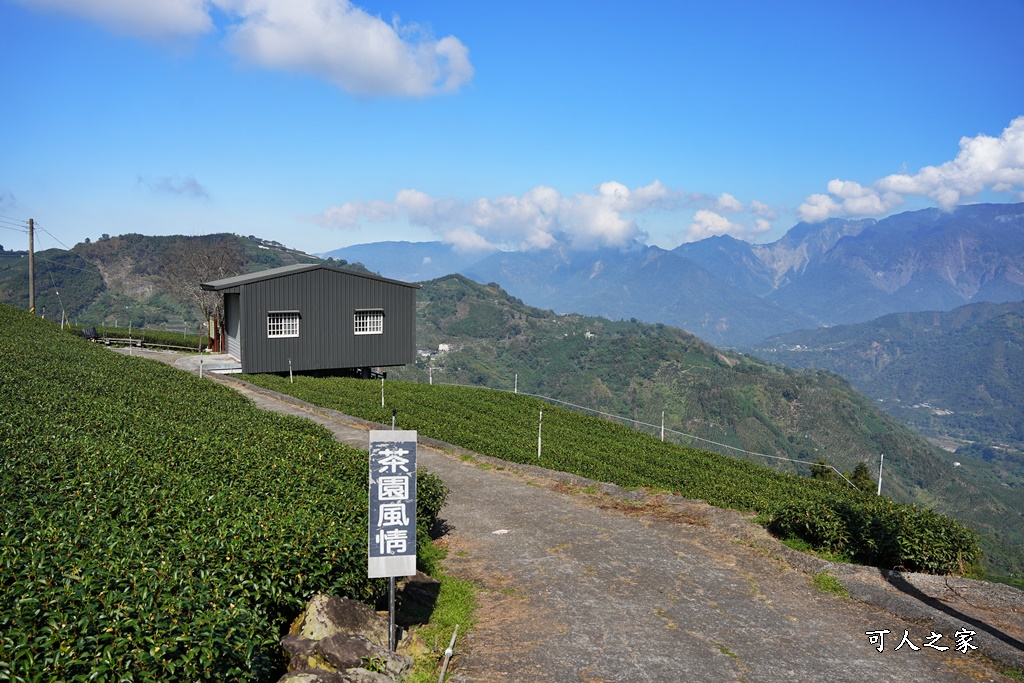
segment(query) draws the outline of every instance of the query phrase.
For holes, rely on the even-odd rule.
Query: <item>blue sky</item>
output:
[[[444,240],[462,249],[622,246],[638,240],[667,248],[719,233],[759,242],[775,240],[801,219],[880,216],[904,210],[977,201],[1024,202],[1024,0],[978,0],[974,2],[714,2],[443,2],[282,0],[0,0],[0,88],[0,227],[33,217],[41,227],[40,248],[129,232],[148,234],[250,233],[313,253],[380,240]],[[0,244],[23,249],[24,234],[2,230]]]

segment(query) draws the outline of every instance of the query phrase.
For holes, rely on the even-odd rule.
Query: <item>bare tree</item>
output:
[[[163,262],[163,272],[167,282],[169,291],[184,303],[197,307],[202,313],[205,320],[214,324],[223,319],[223,298],[221,294],[203,290],[199,284],[239,275],[242,271],[244,253],[235,239],[229,235],[213,235],[197,237],[184,237],[165,250]],[[221,336],[219,329],[216,334],[218,340]]]

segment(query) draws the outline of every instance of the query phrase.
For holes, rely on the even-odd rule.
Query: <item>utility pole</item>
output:
[[[35,295],[34,272],[34,221],[31,217],[28,222],[28,234],[29,280],[29,313],[35,314]]]

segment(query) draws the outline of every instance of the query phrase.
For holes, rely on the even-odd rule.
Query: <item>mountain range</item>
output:
[[[936,209],[907,212],[879,220],[830,219],[816,224],[799,223],[774,243],[756,245],[723,235],[681,245],[671,251],[638,243],[622,249],[572,250],[561,248],[528,252],[459,253],[443,243],[378,242],[334,250],[323,255],[358,262],[390,278],[414,279],[458,272],[482,283],[495,282],[512,295],[544,309],[676,325],[715,345],[727,347],[751,346],[772,335],[822,326],[863,322],[893,312],[948,310],[971,302],[1006,302],[1024,300],[1024,204],[981,204],[962,206],[948,212]]]
[[[876,401],[880,407],[945,447],[995,464],[994,472],[1001,483],[1024,487],[1024,326],[1024,301],[1002,304],[981,303],[965,305],[951,311],[891,314],[865,323],[793,332],[773,337],[749,350],[759,358],[796,368],[825,369],[843,375],[861,392]]]
[[[577,253],[490,254],[490,264],[517,258],[535,263],[537,271],[526,270],[519,280],[523,288],[539,288],[543,280],[572,283],[558,294],[585,302],[577,288],[599,292],[605,306],[621,306],[617,316],[559,315],[526,303],[493,284],[482,285],[460,275],[424,282],[418,308],[417,338],[422,350],[448,343],[449,354],[425,356],[414,365],[394,372],[396,376],[427,381],[440,370],[440,380],[514,388],[517,374],[520,388],[657,426],[663,410],[666,427],[708,441],[769,455],[787,467],[807,468],[793,461],[825,458],[845,471],[884,452],[888,474],[884,490],[895,497],[944,509],[985,529],[989,569],[994,575],[1019,574],[1024,566],[1024,517],[1019,516],[1023,478],[1001,477],[995,469],[1013,464],[994,449],[966,457],[937,449],[886,414],[837,375],[824,370],[794,371],[733,351],[717,349],[706,340],[666,324],[644,324],[637,309],[642,303],[666,311],[684,303],[716,308],[741,300],[748,308],[738,313],[716,313],[725,332],[742,324],[751,338],[779,323],[803,324],[796,313],[790,321],[770,297],[806,276],[823,257],[884,222],[834,221],[798,228],[774,245],[750,246],[725,237],[682,247],[682,254],[654,248]],[[196,321],[195,311],[175,295],[165,270],[171,254],[184,243],[213,247],[224,242],[234,245],[239,273],[319,259],[253,236],[156,237],[128,234],[37,254],[37,308],[53,319],[62,311],[79,324],[123,324],[127,316],[135,327]],[[461,257],[435,244],[431,253],[416,245],[370,245],[364,254],[348,254],[386,274],[412,281],[434,269],[446,270]],[[0,299],[25,309],[27,261],[23,252],[1,251],[0,256]],[[1000,357],[968,350],[979,371],[1003,358],[1011,369],[1016,360],[1012,346]],[[989,264],[1018,258],[1011,248],[1000,249],[989,236]],[[1012,207],[993,208],[1012,229],[1017,223]],[[481,258],[463,264],[463,269],[493,274]],[[937,375],[954,376],[947,368],[923,362],[918,366]],[[626,304],[615,304],[617,284],[632,293]],[[691,286],[685,293],[667,289],[664,280]],[[326,263],[359,269],[363,267],[332,256]],[[731,271],[725,266],[738,260],[748,267]],[[903,345],[899,353],[909,355],[912,346]],[[698,257],[707,267],[693,265]]]

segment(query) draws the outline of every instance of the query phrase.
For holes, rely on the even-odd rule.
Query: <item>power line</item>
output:
[[[48,273],[55,293],[58,299],[58,302],[61,308],[61,313],[62,317],[61,321],[62,327],[63,330],[63,323],[66,316],[65,309],[59,290],[57,287],[56,283],[49,265],[49,260],[46,260]]]
[[[93,270],[91,269],[99,270],[97,266],[88,261],[84,259],[86,263],[93,267],[91,268],[84,268],[63,263],[49,259],[42,258],[37,255],[36,259],[57,265],[63,268],[67,268],[76,269],[82,271]]]
[[[35,228],[47,234],[59,244],[64,247],[68,251],[72,251],[72,247],[69,247],[60,240],[47,231],[45,228],[40,227],[39,223],[37,221],[35,224]]]
[[[33,225],[37,230],[43,232],[63,247],[67,252],[76,254],[83,261],[88,264],[94,269],[102,274],[102,271],[97,264],[94,263],[85,258],[82,254],[75,252],[46,229],[39,226],[38,221]],[[74,268],[80,270],[87,270],[87,269],[51,261],[54,264],[69,268]]]

